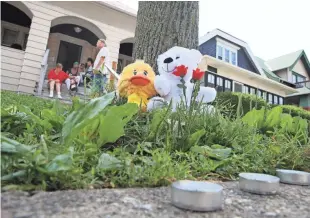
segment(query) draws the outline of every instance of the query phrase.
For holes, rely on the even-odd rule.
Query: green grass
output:
[[[2,96],[1,107],[1,168],[2,186],[5,190],[10,189],[30,190],[35,189],[52,190],[71,189],[93,187],[97,188],[108,187],[160,186],[169,184],[178,179],[192,179],[196,180],[219,179],[224,180],[235,179],[240,172],[254,172],[275,174],[275,168],[310,170],[310,150],[309,139],[307,130],[308,126],[298,125],[290,130],[282,127],[281,119],[274,119],[278,116],[283,117],[282,113],[269,110],[266,116],[270,115],[267,123],[263,123],[258,119],[252,120],[247,116],[239,118],[229,112],[229,107],[222,105],[216,105],[217,112],[211,115],[199,110],[189,112],[181,108],[175,114],[167,109],[160,110],[149,113],[140,113],[136,105],[115,101],[113,93],[93,100],[86,104],[82,101],[75,99],[72,106],[62,105],[57,101],[51,101],[8,92],[1,92]],[[291,126],[290,119],[286,116],[286,124]]]

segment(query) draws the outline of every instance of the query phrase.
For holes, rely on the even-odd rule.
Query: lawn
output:
[[[173,114],[168,108],[149,113],[141,113],[135,104],[125,104],[115,100],[114,92],[86,103],[76,98],[71,106],[65,105],[56,100],[45,100],[31,96],[21,95],[9,92],[1,92],[1,177],[3,189],[42,190],[55,190],[85,188],[156,186],[168,185],[173,181],[181,179],[206,180],[210,179],[235,180],[240,172],[251,172],[275,174],[275,168],[296,169],[310,171],[309,121],[305,112],[288,113],[285,107],[271,107],[252,100],[247,104],[242,101],[242,97],[230,94],[229,100],[236,98],[237,104],[229,103],[219,96],[215,104],[216,114],[209,114],[197,108],[190,112],[180,109]]]

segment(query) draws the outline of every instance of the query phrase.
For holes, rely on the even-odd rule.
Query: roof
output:
[[[297,93],[292,94],[285,96],[288,97],[296,96],[305,95],[310,95],[310,89],[306,87],[302,87],[302,88],[295,89],[299,92]]]
[[[262,69],[265,73],[268,78],[278,82],[280,82],[281,78],[275,74],[271,71],[269,65],[268,67],[265,61],[265,60],[262,59],[258,57],[255,57],[257,61],[261,67]]]
[[[267,61],[267,64],[271,67],[272,71],[275,71],[280,70],[286,68],[291,68],[300,57],[302,54],[304,50],[299,50],[294,52],[293,52]]]
[[[199,45],[201,45],[211,39],[216,36],[219,36],[232,42],[244,48],[249,57],[252,61],[254,65],[255,66],[262,77],[268,78],[266,74],[262,68],[258,63],[251,50],[247,43],[225,32],[219,29],[215,29],[207,33],[203,36],[199,38]]]

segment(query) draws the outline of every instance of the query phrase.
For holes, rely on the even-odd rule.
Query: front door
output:
[[[71,43],[64,41],[60,41],[59,51],[58,52],[57,63],[61,63],[63,66],[63,71],[67,72],[71,68],[72,68],[74,62],[80,62],[82,47],[82,46]]]

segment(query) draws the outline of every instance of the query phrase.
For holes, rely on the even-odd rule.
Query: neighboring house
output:
[[[54,67],[59,62],[64,65],[64,70],[70,69],[75,61],[83,63],[90,57],[95,58],[97,53],[96,43],[99,38],[105,38],[110,52],[111,66],[116,66],[118,62],[122,67],[127,65],[132,62],[132,52],[136,22],[136,12],[117,1],[81,1],[51,1],[47,2],[29,1],[1,1],[1,89],[15,91],[24,92],[34,94],[39,81],[41,72],[45,71]],[[43,68],[48,63],[48,69]],[[43,62],[47,56],[47,63]]]
[[[306,54],[303,50],[271,60],[267,61],[254,56],[250,48],[247,43],[219,29],[215,29],[199,39],[199,50],[205,56],[199,66],[207,71],[204,81],[205,85],[211,87],[215,87],[219,92],[224,91],[229,91],[247,93],[257,95],[272,104],[294,104],[310,110],[310,87],[309,83],[310,67]]]

